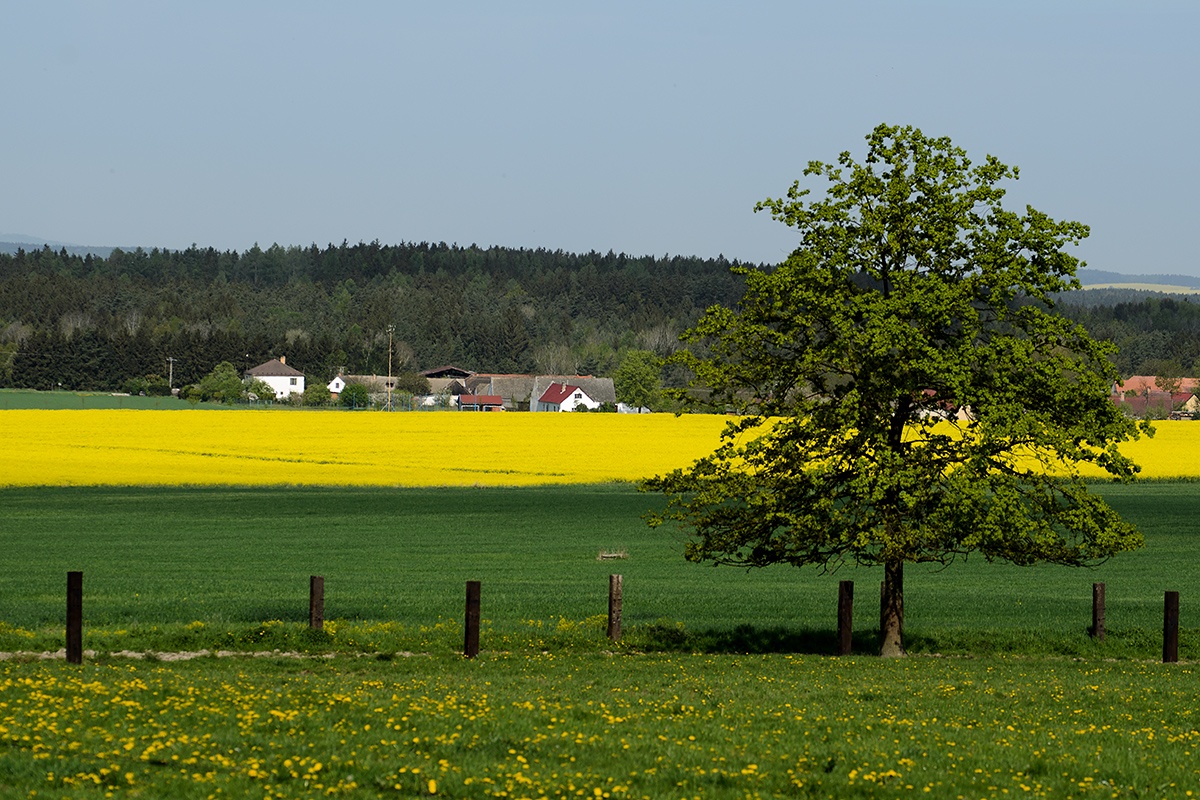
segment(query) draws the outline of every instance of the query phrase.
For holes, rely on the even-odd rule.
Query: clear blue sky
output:
[[[279,244],[418,241],[710,256],[776,263],[795,246],[790,229],[751,209],[758,199],[783,194],[809,159],[833,160],[842,149],[862,153],[864,137],[877,122],[915,125],[930,135],[948,135],[978,161],[988,152],[1022,170],[1009,198],[1092,226],[1092,237],[1077,252],[1099,270],[1200,274],[1194,239],[1200,216],[1197,134],[1200,129],[1200,2],[916,0],[912,2],[607,2],[601,3],[441,2],[95,2],[6,3],[0,54],[0,234],[22,234],[77,244],[234,248]]]

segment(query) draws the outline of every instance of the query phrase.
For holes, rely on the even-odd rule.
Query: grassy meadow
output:
[[[0,410],[29,409],[54,410],[109,409],[174,410],[183,410],[192,407],[187,401],[172,397],[157,397],[135,396],[119,393],[25,390],[21,389],[0,389]]]
[[[576,415],[349,414],[108,411],[0,412],[0,435],[8,456],[0,474],[0,748],[0,797],[506,797],[681,798],[818,797],[1187,797],[1199,794],[1200,574],[1195,567],[1200,482],[1158,481],[1095,487],[1146,533],[1147,547],[1091,569],[1021,568],[972,558],[943,569],[912,567],[906,572],[906,640],[914,658],[889,662],[873,657],[881,570],[846,566],[832,573],[779,567],[751,572],[685,563],[679,533],[647,529],[640,516],[662,501],[624,481],[680,464],[712,447],[721,419]],[[1200,428],[1177,422],[1141,443],[1148,473],[1193,477],[1187,453]],[[65,571],[84,571],[84,665],[40,657],[62,647]],[[833,659],[838,580],[855,580],[855,656]],[[482,581],[483,627],[479,659],[461,658],[464,583]],[[1181,665],[1160,665],[1163,590],[1181,592]],[[615,646],[604,637],[608,574],[624,575],[625,638]],[[325,576],[327,622],[323,633],[306,629],[308,575]],[[1108,584],[1107,641],[1087,637],[1093,581]],[[277,454],[290,429],[293,455]],[[172,662],[178,651],[209,654]]]
[[[223,488],[39,487],[1,490],[0,557],[7,577],[0,598],[0,650],[60,647],[65,571],[84,571],[86,646],[104,650],[292,647],[309,650],[452,650],[459,646],[465,580],[482,581],[484,629],[502,648],[543,647],[558,634],[602,644],[608,573],[624,575],[624,616],[631,640],[647,647],[712,650],[830,652],[836,617],[837,582],[848,578],[856,583],[855,615],[863,652],[873,649],[881,569],[847,566],[830,573],[777,566],[753,572],[684,563],[679,533],[646,528],[640,517],[662,500],[625,485],[563,487],[391,489],[355,487]],[[1200,627],[1196,606],[1187,598],[1200,596],[1200,574],[1194,568],[1197,484],[1157,482],[1104,488],[1105,495],[1147,533],[1148,547],[1093,568],[1018,567],[971,558],[945,569],[911,565],[906,576],[906,633],[913,650],[966,653],[1016,651],[1100,653],[1086,635],[1094,580],[1107,583],[1109,652],[1151,657],[1158,651],[1163,590],[1180,591],[1184,628]],[[323,574],[332,639],[306,639],[308,575]],[[1184,653],[1197,655],[1195,637],[1183,637]],[[601,551],[625,553],[626,559],[599,561]]]
[[[206,659],[174,664],[121,661],[0,664],[0,794],[6,797],[283,798],[315,797],[702,798],[882,797],[993,798],[1189,797],[1199,783],[1196,674],[1190,666],[1067,660],[825,658],[816,656],[485,652],[475,661],[443,655],[376,660]]]

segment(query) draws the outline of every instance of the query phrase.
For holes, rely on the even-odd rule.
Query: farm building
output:
[[[496,395],[485,395],[461,394],[457,396],[458,407],[460,411],[504,411],[503,397]]]

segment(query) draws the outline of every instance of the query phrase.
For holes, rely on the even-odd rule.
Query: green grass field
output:
[[[124,661],[83,665],[0,663],[0,797],[278,798],[337,797],[677,798],[840,797],[1184,797],[1199,784],[1196,673],[1184,665],[1009,659],[881,659],[774,655],[737,656],[486,653],[472,661],[447,655],[377,660],[208,659],[168,665]]]
[[[0,410],[9,409],[110,409],[118,408],[133,409],[180,409],[192,407],[188,402],[174,397],[148,397],[98,392],[49,391],[0,389]]]
[[[1019,568],[973,559],[942,570],[911,568],[906,577],[910,660],[886,661],[873,657],[880,573],[848,566],[832,574],[781,568],[750,572],[685,563],[678,535],[646,529],[639,516],[659,499],[626,486],[435,490],[331,489],[12,489],[0,491],[0,651],[35,651],[61,648],[66,570],[84,570],[85,646],[99,651],[79,667],[26,655],[0,661],[0,797],[259,798],[489,797],[696,798],[809,797],[1188,797],[1200,787],[1200,686],[1196,674],[1199,581],[1193,553],[1200,483],[1150,483],[1101,489],[1147,535],[1148,547],[1093,569]],[[857,657],[832,658],[837,581],[856,580]],[[464,581],[482,580],[484,626],[480,658],[461,658]],[[1180,665],[1160,665],[1162,590],[1181,591],[1183,624]],[[626,640],[615,647],[604,639],[607,575],[624,574]],[[1092,581],[1107,582],[1109,639],[1101,645],[1087,638]],[[308,575],[326,576],[326,633],[306,630]],[[137,661],[116,652],[203,649],[259,653],[167,663],[160,655]],[[626,551],[623,560],[597,561],[601,551]]]
[[[452,642],[462,614],[465,580],[482,581],[485,627],[493,634],[542,641],[547,630],[606,614],[608,573],[624,575],[626,629],[644,646],[710,650],[823,652],[832,647],[838,580],[855,580],[857,647],[870,653],[877,624],[880,569],[845,567],[832,573],[781,567],[752,571],[684,563],[678,533],[647,529],[640,516],[660,499],[625,486],[520,489],[14,489],[1,491],[0,557],[6,576],[0,596],[0,649],[14,649],[33,632],[48,645],[61,636],[67,570],[84,571],[86,647],[149,647],[180,626],[197,622],[178,644],[283,642],[307,620],[308,575],[324,575],[328,620],[374,624],[374,643],[351,637],[313,643],[296,633],[296,646],[420,649],[434,625]],[[1146,531],[1148,547],[1095,568],[1019,567],[970,559],[945,568],[910,567],[906,576],[906,634],[914,652],[1097,652],[1087,636],[1093,580],[1107,583],[1109,654],[1150,656],[1159,651],[1163,590],[1181,592],[1184,656],[1200,655],[1192,630],[1200,626],[1200,573],[1193,568],[1200,483],[1150,483],[1102,489],[1113,503]],[[600,551],[625,551],[625,560],[598,561]]]

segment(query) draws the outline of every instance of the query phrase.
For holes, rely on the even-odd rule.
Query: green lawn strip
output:
[[[156,397],[140,396],[117,393],[92,392],[52,391],[0,389],[0,410],[12,409],[187,409],[194,405],[174,397]],[[215,404],[204,403],[203,408],[221,407]]]
[[[1181,797],[1200,784],[1198,678],[1190,666],[1016,658],[914,658],[903,661],[803,656],[549,654],[485,654],[473,662],[453,656],[370,659],[206,659],[170,664],[108,660],[79,667],[44,662],[0,663],[0,795],[47,797],[310,797],[440,796],[463,797],[856,797],[929,796]]]
[[[609,573],[624,574],[626,648],[710,652],[833,652],[838,580],[855,580],[856,649],[868,653],[874,648],[881,569],[847,566],[829,573],[780,567],[749,571],[686,563],[680,533],[645,528],[640,516],[661,500],[624,485],[511,489],[157,488],[41,488],[0,490],[0,564],[6,577],[0,595],[0,651],[61,648],[66,571],[84,570],[85,648],[151,650],[451,651],[460,646],[465,581],[482,580],[485,650],[602,648]],[[1181,657],[1200,659],[1200,572],[1194,569],[1197,536],[1189,527],[1200,503],[1200,483],[1155,483],[1096,487],[1146,532],[1148,546],[1092,569],[1018,567],[971,558],[943,569],[919,564],[906,574],[906,632],[910,651],[979,654],[1013,652],[1152,659],[1160,654],[1163,590],[1181,592]],[[1107,582],[1109,638],[1102,645],[1089,640],[1092,581]],[[325,576],[327,632],[306,631],[310,574]],[[598,561],[599,552],[626,552],[625,559]]]

